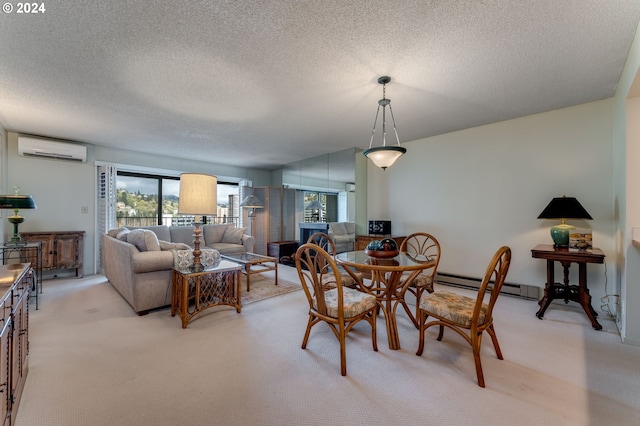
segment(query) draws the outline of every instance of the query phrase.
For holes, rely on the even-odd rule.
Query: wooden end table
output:
[[[564,299],[565,303],[572,301],[579,303],[590,320],[594,329],[601,331],[602,327],[596,319],[597,315],[591,304],[591,297],[587,285],[587,263],[604,263],[604,254],[601,249],[594,248],[590,250],[570,250],[566,248],[556,248],[552,245],[546,244],[538,244],[532,251],[532,258],[547,259],[547,279],[544,292],[544,296],[539,302],[540,307],[536,315],[540,320],[553,299]],[[578,285],[569,285],[569,268],[572,263],[577,263],[579,268],[579,276]],[[557,260],[564,267],[564,278],[563,283],[555,283],[554,264]]]
[[[235,254],[221,255],[222,258],[236,263],[242,265],[243,269],[243,274],[246,275],[246,282],[247,280],[246,291],[250,292],[250,276],[253,274],[274,270],[275,272],[275,285],[278,285],[278,258],[252,253],[241,253],[239,254]]]
[[[234,306],[239,314],[241,310],[241,300],[240,267],[235,263],[222,260],[217,267],[195,272],[188,270],[172,269],[172,291],[171,314],[172,318],[178,311],[182,322],[182,328],[186,328],[189,322],[198,314],[211,307],[221,305]]]

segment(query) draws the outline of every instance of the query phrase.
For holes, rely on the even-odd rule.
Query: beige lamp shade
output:
[[[183,173],[180,177],[179,204],[178,213],[188,215],[211,215],[217,213],[217,177],[205,174],[189,173]]]

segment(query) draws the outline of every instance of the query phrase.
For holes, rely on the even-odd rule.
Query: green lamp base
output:
[[[550,231],[552,239],[555,247],[560,247],[565,248],[569,246],[569,239],[570,233],[575,227],[571,225],[564,224],[560,224],[555,226],[551,227]]]

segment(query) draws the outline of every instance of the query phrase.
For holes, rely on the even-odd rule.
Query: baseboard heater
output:
[[[482,279],[478,278],[438,272],[436,275],[436,282],[445,285],[477,290],[480,286]],[[527,299],[539,299],[542,288],[535,286],[516,284],[505,282],[500,293]]]

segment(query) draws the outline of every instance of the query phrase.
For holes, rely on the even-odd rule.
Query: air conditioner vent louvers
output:
[[[80,162],[86,162],[87,156],[87,150],[86,146],[80,144],[29,137],[18,137],[18,151],[20,156],[30,157],[51,158],[55,159]]]

